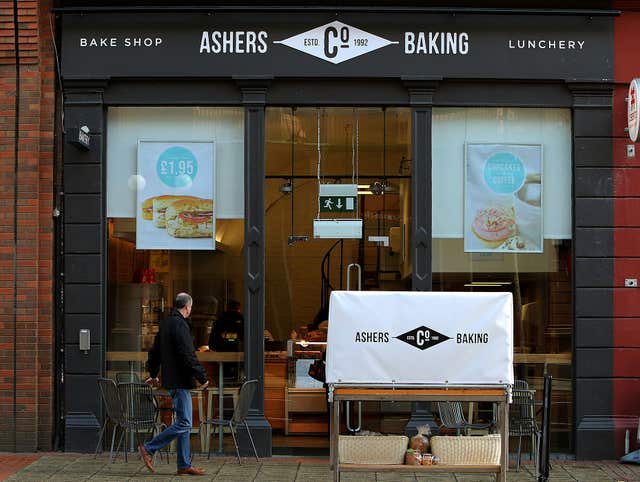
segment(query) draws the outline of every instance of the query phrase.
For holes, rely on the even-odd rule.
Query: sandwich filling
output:
[[[188,238],[213,237],[213,201],[208,199],[197,199],[193,200],[183,200],[174,202],[169,205],[165,214],[167,233],[171,236],[181,238]]]
[[[213,215],[213,211],[187,211],[179,213],[178,217],[187,223],[198,224],[205,223],[203,222],[211,221]]]

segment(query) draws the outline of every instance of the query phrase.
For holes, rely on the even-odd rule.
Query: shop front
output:
[[[235,389],[244,377],[261,382],[248,419],[261,455],[327,453],[328,434],[325,390],[307,373],[326,345],[328,300],[332,290],[507,291],[514,297],[514,366],[516,377],[541,392],[543,374],[551,373],[555,379],[552,451],[573,453],[578,445],[598,443],[575,428],[580,418],[597,410],[580,375],[581,354],[573,348],[581,326],[575,313],[590,318],[579,303],[584,272],[572,269],[595,235],[575,212],[580,197],[589,197],[600,173],[588,168],[600,143],[607,135],[611,115],[612,17],[609,11],[542,12],[355,10],[277,11],[266,8],[239,12],[223,9],[207,12],[62,11],[62,69],[66,139],[64,150],[64,404],[67,450],[92,450],[98,434],[81,426],[82,414],[103,415],[95,377],[145,377],[144,357],[176,293],[187,290],[194,297],[191,334],[214,384],[230,396],[221,403],[230,411]],[[363,406],[360,429],[378,432],[401,432],[432,415],[428,405],[372,402]],[[491,416],[483,407],[475,407],[473,417]],[[84,143],[70,142],[88,134]]]

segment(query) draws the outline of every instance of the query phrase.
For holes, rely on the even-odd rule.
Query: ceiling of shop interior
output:
[[[266,131],[267,149],[267,175],[287,177],[291,175],[292,146],[293,148],[294,176],[307,176],[317,174],[318,152],[318,111],[320,115],[319,123],[321,162],[321,176],[351,176],[354,151],[357,151],[358,175],[385,176],[393,176],[401,174],[401,159],[410,157],[411,119],[409,109],[403,108],[386,109],[386,113],[380,108],[324,108],[319,110],[315,108],[301,108],[294,111],[290,108],[269,108],[267,112],[267,127]]]

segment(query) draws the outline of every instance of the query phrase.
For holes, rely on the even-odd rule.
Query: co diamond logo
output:
[[[418,349],[423,350],[434,346],[450,339],[451,338],[436,331],[426,327],[424,325],[419,327],[398,336],[396,338]]]
[[[281,44],[332,63],[337,64],[390,45],[400,43],[396,41],[390,41],[362,30],[343,23],[338,20],[280,41],[273,41],[277,44]]]

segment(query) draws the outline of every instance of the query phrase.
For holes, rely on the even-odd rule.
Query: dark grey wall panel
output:
[[[110,82],[108,88],[104,94],[104,105],[223,105],[241,105],[240,91],[233,80],[216,80],[212,79],[200,80],[193,79],[167,80],[156,79],[152,82],[145,80],[130,80],[114,80]]]
[[[613,240],[613,229],[609,228],[577,228],[575,231],[575,257],[612,257],[614,249]],[[582,283],[577,281],[577,285]]]
[[[409,100],[407,92],[400,80],[366,79],[335,79],[331,80],[282,80],[274,81],[270,84],[266,100],[267,104],[324,105],[407,105]]]
[[[600,417],[613,413],[613,385],[611,379],[599,379],[595,378],[587,379],[577,378],[576,383],[576,459],[610,459],[615,457],[614,428]],[[600,420],[591,418],[599,415]]]
[[[101,295],[102,289],[102,285],[76,284],[65,284],[65,313],[100,313],[102,309],[102,299]]]
[[[577,348],[600,347],[612,347],[614,342],[613,329],[613,318],[576,318],[575,325],[575,344]]]
[[[101,414],[101,403],[99,397],[99,391],[97,388],[97,379],[98,373],[89,375],[77,375],[71,374],[65,377],[65,410],[67,413],[72,412],[83,412]],[[94,450],[95,446],[87,450],[89,451]]]
[[[613,227],[614,222],[613,215],[613,198],[577,198],[575,204],[575,223],[576,227]]]
[[[89,329],[90,331],[91,343],[101,345],[104,341],[102,336],[103,326],[102,316],[98,314],[84,314],[65,314],[64,319],[64,330],[65,342],[71,344],[79,344],[79,331],[82,329]]]
[[[583,378],[605,378],[610,377],[613,372],[613,351],[609,348],[577,348],[576,352],[575,371],[576,377]]]
[[[609,288],[576,288],[575,299],[575,305],[576,317],[611,317],[613,312],[613,289]]]
[[[79,105],[71,106],[67,106],[65,110],[65,118],[64,123],[65,129],[79,128],[86,125],[89,129],[91,134],[103,134],[104,125],[103,124],[103,115],[101,109],[91,108],[96,106],[88,103],[86,106]],[[71,100],[67,98],[65,103],[67,104]]]
[[[611,138],[576,138],[574,142],[574,153],[575,167],[611,167],[613,143]]]
[[[613,287],[614,223],[613,196],[612,109],[613,86],[609,83],[585,84],[576,83],[568,85],[574,97],[573,123],[574,169],[574,287],[574,371],[576,375],[575,394],[575,445],[577,458],[606,458],[613,436],[613,430],[593,423],[593,419],[584,419],[586,415],[612,415],[612,399],[613,351],[610,347],[613,342]]]
[[[576,287],[611,287],[613,278],[614,267],[612,258],[577,258],[575,265]]]
[[[97,284],[102,282],[102,257],[99,255],[65,255],[64,260],[65,279],[67,283],[92,283]]]
[[[80,194],[89,193],[100,193],[102,190],[103,177],[102,179],[102,169],[100,165],[96,164],[91,164],[87,165],[81,164],[73,164],[66,167],[64,178],[64,191],[66,195],[78,193]]]
[[[98,424],[82,422],[82,417],[75,416],[75,424],[73,412],[90,412],[100,420],[102,410],[95,378],[102,374],[104,355],[105,306],[104,299],[104,273],[106,257],[105,243],[104,182],[103,145],[104,111],[102,97],[106,81],[79,81],[65,80],[64,107],[66,128],[88,125],[92,135],[92,145],[89,151],[70,147],[65,143],[63,163],[63,175],[65,192],[63,209],[65,270],[63,315],[65,339],[65,387],[61,402],[66,420],[65,440],[69,442],[66,450],[82,449],[82,441],[87,441],[86,451],[91,451],[99,430]],[[79,329],[91,329],[92,348],[87,354],[81,353],[76,345]],[[92,373],[89,377],[78,373]]]
[[[102,244],[102,227],[98,224],[66,224],[64,229],[65,231],[65,253],[100,253]]]
[[[613,387],[611,378],[589,379],[576,378],[576,420],[578,423],[586,415],[595,415],[612,414],[613,394]]]
[[[264,194],[266,121],[265,112],[265,104],[268,82],[255,81],[238,82],[242,92],[245,112],[244,147],[245,187],[245,235],[244,264],[244,302],[246,317],[252,323],[246,323],[244,329],[245,345],[251,349],[245,349],[244,362],[247,378],[258,380],[257,388],[249,411],[248,422],[254,437],[257,451],[260,456],[272,456],[272,429],[264,414],[264,361],[265,293],[265,198]]]
[[[432,287],[432,208],[431,204],[432,182],[432,114],[433,96],[437,90],[438,84],[434,82],[426,82],[412,81],[407,83],[412,107],[412,154],[413,164],[411,181],[412,189],[412,207],[413,219],[411,249],[412,253],[411,257],[413,265],[411,289],[415,291],[430,291]]]
[[[613,195],[613,170],[605,168],[575,168],[575,195],[578,197],[607,197]]]
[[[579,108],[574,110],[574,137],[612,137],[612,114],[610,106],[609,108],[597,108],[585,109]]]
[[[578,459],[603,460],[611,460],[617,458],[616,449],[619,444],[616,444],[616,437],[621,435],[620,430],[616,431],[613,420],[605,417],[597,417],[583,419],[578,422],[576,449],[576,455]]]
[[[102,217],[103,210],[102,207],[102,195],[69,194],[65,196],[64,200],[65,218],[65,223],[90,223],[92,222],[99,223],[103,222]]]
[[[63,156],[65,164],[72,164],[77,163],[88,164],[101,163],[103,135],[99,134],[90,133],[90,141],[91,149],[86,149],[77,147],[69,142],[66,136],[63,149]]]
[[[434,96],[434,106],[524,106],[557,107],[571,107],[572,99],[570,92],[563,83],[545,83],[489,82],[476,81],[474,82],[456,81],[441,82]]]
[[[65,360],[66,374],[92,374],[94,375],[101,372],[102,368],[102,354],[101,356],[102,347],[98,344],[92,344],[91,349],[85,353],[79,349],[79,345],[71,344],[65,344]]]

